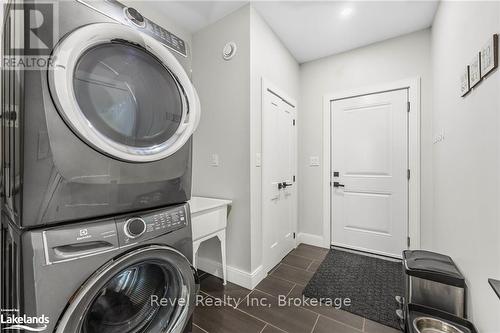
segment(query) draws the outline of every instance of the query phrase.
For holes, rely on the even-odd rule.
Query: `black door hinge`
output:
[[[411,106],[411,104],[408,100],[407,105],[407,112],[410,112]]]
[[[411,172],[409,168],[407,171],[407,179],[409,180],[411,176]]]
[[[293,182],[297,181],[296,180],[296,176],[294,174],[293,176]]]
[[[294,118],[293,121],[293,126],[295,126],[295,122],[296,123]]]
[[[410,247],[411,245],[411,241],[410,237],[407,237],[407,246]]]
[[[297,238],[296,237],[296,233],[294,231],[293,233],[293,239]]]

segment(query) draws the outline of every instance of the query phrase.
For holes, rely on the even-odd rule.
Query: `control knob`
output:
[[[145,27],[145,21],[144,17],[134,8],[132,7],[128,7],[124,9],[125,13],[125,16],[135,25],[139,27]]]
[[[138,217],[134,217],[127,220],[124,227],[124,231],[127,237],[132,238],[132,239],[137,238],[144,234],[146,231],[146,224],[144,220],[142,218]]]

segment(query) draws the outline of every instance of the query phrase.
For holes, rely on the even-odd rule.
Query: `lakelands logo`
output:
[[[47,325],[50,323],[49,317],[43,315],[36,317],[31,317],[26,315],[20,316],[13,313],[9,314],[5,314],[1,313],[0,316],[0,323],[4,330],[24,330],[32,332],[41,332],[47,329]]]

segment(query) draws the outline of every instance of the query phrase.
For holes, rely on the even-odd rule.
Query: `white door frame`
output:
[[[408,190],[408,236],[411,240],[410,249],[419,249],[421,244],[420,235],[420,183],[421,173],[420,162],[421,158],[420,139],[421,88],[421,81],[420,77],[415,77],[402,80],[369,87],[348,90],[330,94],[324,95],[323,114],[323,223],[323,233],[324,247],[330,248],[331,244],[331,174],[331,102],[335,100],[395,90],[408,89],[409,100],[411,107],[408,118],[409,120],[408,137],[409,143],[408,151],[409,159],[409,168],[411,173]]]
[[[264,108],[265,95],[268,90],[273,93],[287,103],[293,106],[295,114],[294,115],[295,123],[293,135],[294,135],[295,155],[294,167],[295,181],[293,187],[294,194],[293,211],[292,213],[293,219],[292,223],[295,235],[295,248],[297,245],[298,215],[298,179],[297,175],[298,165],[298,157],[297,159],[298,152],[297,129],[297,101],[284,92],[266,78],[262,77],[261,82],[261,130],[263,126],[264,117],[262,115]],[[263,214],[263,210],[261,214],[262,228],[262,242],[263,266],[266,273],[274,267],[267,267],[271,264],[267,260],[265,254],[266,247],[264,241],[264,235],[265,231]],[[261,204],[263,209],[263,199],[262,190],[265,186],[263,177],[261,175]],[[264,142],[263,137],[263,133],[261,133],[262,141],[261,145],[263,146]],[[265,166],[265,162],[263,159],[262,164],[262,170]],[[261,151],[262,153],[262,146]]]

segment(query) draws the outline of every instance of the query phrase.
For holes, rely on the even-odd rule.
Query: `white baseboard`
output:
[[[297,238],[297,242],[319,247],[325,248],[329,248],[329,246],[326,246],[325,243],[324,239],[322,236],[304,233],[298,233]]]
[[[251,290],[255,288],[266,276],[265,272],[262,265],[257,268],[257,269],[250,273],[234,267],[227,265],[227,281]],[[222,263],[206,258],[200,257],[197,260],[197,265],[199,269],[215,276],[222,278]]]

